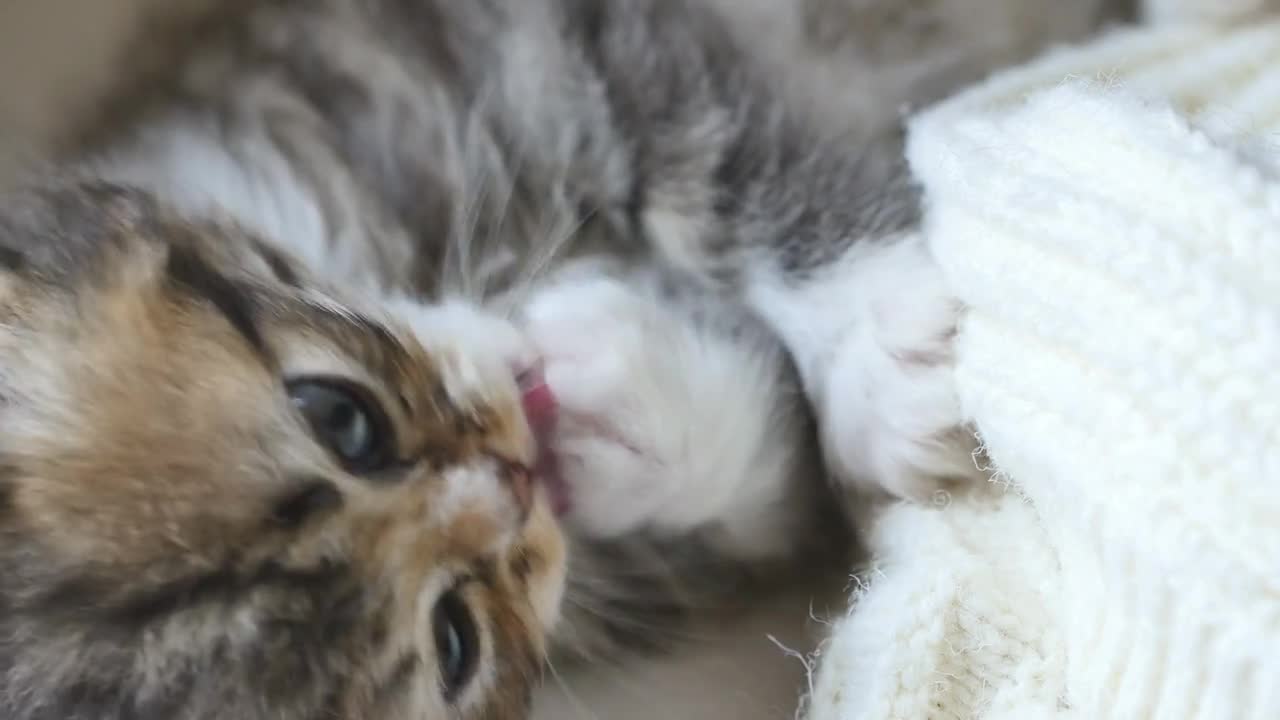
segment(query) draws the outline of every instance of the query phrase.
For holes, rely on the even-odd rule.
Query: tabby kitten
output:
[[[874,96],[850,118],[815,92],[784,44],[752,52],[753,26],[708,0],[231,0],[197,23],[148,31],[128,53],[124,84],[64,144],[62,177],[11,198],[0,212],[0,244],[6,264],[0,390],[4,588],[0,588],[0,697],[7,718],[520,717],[560,600],[560,547],[544,499],[570,536],[566,620],[554,637],[562,650],[590,657],[654,635],[671,616],[709,605],[823,547],[842,548],[826,481],[829,468],[846,488],[917,498],[976,472],[950,379],[948,342],[957,311],[917,234],[918,200],[902,166],[893,107]]]

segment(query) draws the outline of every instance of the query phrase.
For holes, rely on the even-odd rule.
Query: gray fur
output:
[[[257,141],[277,152],[320,200],[331,263],[318,271],[352,282],[434,298],[455,292],[491,297],[521,291],[531,280],[529,269],[550,269],[569,257],[595,253],[666,268],[674,283],[687,285],[677,303],[697,305],[704,290],[735,300],[750,282],[803,283],[809,273],[843,255],[852,243],[892,236],[916,223],[919,201],[900,160],[900,138],[893,123],[832,128],[776,90],[797,68],[769,67],[745,46],[730,17],[697,0],[274,0],[231,4],[200,24],[149,32],[135,49],[131,84],[68,147],[68,157],[148,157],[148,133],[159,124],[187,124],[209,128],[234,152]],[[644,616],[644,605],[668,609],[706,566],[749,575],[730,558],[710,555],[685,564],[695,569],[659,581],[681,562],[667,564],[621,614]],[[837,11],[830,2],[813,7],[809,27],[818,46],[836,23],[813,20]],[[675,217],[700,231],[681,238],[652,231],[663,217]],[[481,264],[505,251],[512,253],[510,265],[481,271]],[[821,472],[797,466],[798,485],[812,484]],[[155,47],[154,37],[173,38],[186,58],[175,62],[177,48]],[[647,540],[638,537],[636,554],[653,556]],[[797,407],[794,423],[808,423],[807,411]],[[580,567],[598,552],[579,551]],[[617,563],[578,572],[592,576]]]
[[[151,162],[156,127],[183,126],[216,136],[246,166],[284,163],[322,206],[327,262],[311,269],[343,283],[434,299],[454,293],[509,303],[566,259],[598,254],[667,274],[673,306],[694,314],[714,300],[735,306],[739,315],[723,332],[767,337],[771,333],[744,299],[753,282],[796,287],[858,243],[890,238],[917,223],[920,202],[900,159],[901,139],[892,108],[833,125],[818,105],[798,101],[782,87],[805,70],[746,47],[744,29],[706,0],[236,0],[195,24],[185,20],[143,33],[131,53],[126,85],[61,145],[64,160],[111,178],[122,164]],[[595,655],[667,626],[671,616],[720,606],[738,587],[777,569],[724,555],[706,540],[710,528],[686,538],[635,537],[616,544],[579,546],[571,575],[588,609],[571,613],[565,641],[576,653]],[[816,559],[817,537],[838,548],[815,463],[797,461],[794,554]],[[831,35],[833,3],[826,2],[810,18],[813,46],[846,47]],[[786,408],[796,435],[814,441],[807,407]],[[655,232],[672,218],[696,233]],[[779,367],[780,382],[800,386],[792,367]],[[947,86],[974,77],[986,68],[979,62]],[[490,268],[507,251],[509,263]],[[851,102],[881,103],[873,96]]]

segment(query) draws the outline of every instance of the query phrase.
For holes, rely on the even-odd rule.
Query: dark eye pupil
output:
[[[334,404],[330,409],[326,423],[327,427],[332,431],[341,431],[345,429],[350,425],[357,414],[356,408],[351,404],[345,401],[341,401]]]
[[[368,453],[373,439],[367,416],[352,403],[344,401],[334,405],[331,409],[325,424],[340,454],[350,460],[356,460]]]
[[[433,632],[439,664],[442,685],[446,700],[454,700],[474,674],[477,664],[477,651],[478,637],[473,617],[457,591],[450,591],[441,598],[433,613]]]
[[[462,668],[463,660],[462,640],[457,629],[452,623],[448,623],[445,627],[443,642],[441,646],[442,650],[443,672],[446,677],[455,678],[459,676]]]
[[[382,438],[365,403],[351,390],[338,385],[319,381],[297,381],[289,385],[290,398],[309,423],[318,440],[325,445],[345,464],[356,470],[371,470],[382,458]]]

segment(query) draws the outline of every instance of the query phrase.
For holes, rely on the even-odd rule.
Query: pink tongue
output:
[[[523,408],[527,418],[536,435],[541,438],[554,429],[558,407],[557,401],[550,387],[543,381],[539,380],[536,384],[523,390],[522,397]]]
[[[556,457],[549,447],[550,437],[554,430],[558,415],[558,401],[542,374],[540,368],[535,368],[521,375],[519,379],[523,410],[540,447],[534,471],[535,478],[541,481],[547,489],[555,514],[561,516],[570,510],[570,499],[567,487],[560,476]]]

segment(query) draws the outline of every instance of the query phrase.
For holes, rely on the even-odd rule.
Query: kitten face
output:
[[[0,212],[0,469],[0,713],[9,718],[195,717],[276,718],[504,718],[524,716],[544,651],[543,638],[557,617],[564,562],[561,538],[541,490],[529,480],[536,449],[514,380],[445,344],[429,348],[375,308],[334,300],[288,261],[232,229],[178,219],[140,194],[83,184],[28,193]]]

